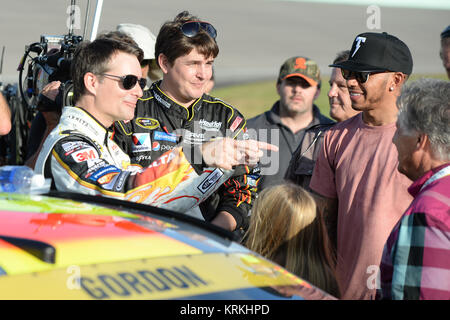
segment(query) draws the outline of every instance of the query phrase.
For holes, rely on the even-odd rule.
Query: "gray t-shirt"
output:
[[[293,154],[304,138],[305,132],[308,128],[314,125],[319,124],[324,116],[320,112],[317,106],[313,105],[313,113],[314,117],[312,122],[305,128],[294,133],[286,126],[282,123],[279,114],[279,101],[277,101],[270,110],[266,112],[248,120],[247,125],[249,138],[267,142],[279,146],[279,152],[275,152],[265,151],[260,163],[261,171],[261,178],[258,185],[259,192],[266,187],[283,183],[286,172]]]

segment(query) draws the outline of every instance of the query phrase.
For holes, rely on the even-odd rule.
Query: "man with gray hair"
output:
[[[398,152],[398,170],[415,182],[407,189],[414,199],[390,235],[385,246],[381,263],[381,288],[378,292],[378,297],[386,299],[429,299],[450,300],[450,145],[450,82],[433,79],[421,79],[404,88],[397,102],[400,111],[397,122],[397,130],[393,140]]]

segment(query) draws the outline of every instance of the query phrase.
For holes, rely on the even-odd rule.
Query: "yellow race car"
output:
[[[196,299],[200,300],[213,299],[260,299],[264,300],[279,299],[333,299],[333,297],[237,243],[232,234],[202,221],[182,214],[144,205],[101,197],[56,192],[45,195],[30,195],[0,192],[0,299]]]

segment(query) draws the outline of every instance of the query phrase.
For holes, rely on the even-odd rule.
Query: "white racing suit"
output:
[[[197,163],[202,163],[201,156],[198,149],[180,146],[166,152],[152,162],[149,166],[142,169],[138,166],[130,165],[130,159],[112,139],[113,131],[109,131],[85,110],[77,107],[64,107],[60,121],[56,128],[48,136],[38,157],[35,168],[35,172],[53,178],[52,188],[60,191],[75,192],[92,195],[99,195],[147,204],[184,213],[194,207],[210,196],[214,191],[233,175],[234,170],[223,170],[216,168],[204,168],[203,172],[197,173],[190,161],[195,158]]]

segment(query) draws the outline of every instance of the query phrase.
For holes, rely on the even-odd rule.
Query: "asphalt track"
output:
[[[332,61],[337,51],[350,48],[353,39],[359,33],[373,31],[379,32],[385,31],[395,35],[407,43],[413,54],[415,73],[443,73],[443,69],[439,56],[439,34],[450,22],[450,13],[448,1],[432,0],[435,9],[395,7],[380,4],[377,21],[373,11],[367,13],[368,5],[357,5],[330,3],[308,1],[238,0],[219,1],[215,0],[105,0],[98,31],[113,30],[118,23],[127,22],[142,24],[148,27],[156,34],[163,22],[171,19],[182,10],[187,10],[212,23],[218,31],[217,40],[220,46],[220,53],[215,63],[217,85],[223,85],[258,80],[275,79],[281,64],[286,58],[296,55],[304,55],[316,60],[324,74],[329,74],[328,64]],[[18,78],[17,66],[27,44],[39,41],[41,34],[62,35],[68,32],[67,25],[69,0],[2,0],[0,14],[0,47],[6,47],[1,80],[5,82],[16,82]],[[76,34],[82,34],[87,0],[79,0],[81,28],[76,30]],[[92,0],[90,14],[92,19],[96,1]],[[428,2],[411,0],[405,2],[411,4]],[[381,28],[370,29],[371,24],[377,28],[376,20]]]

